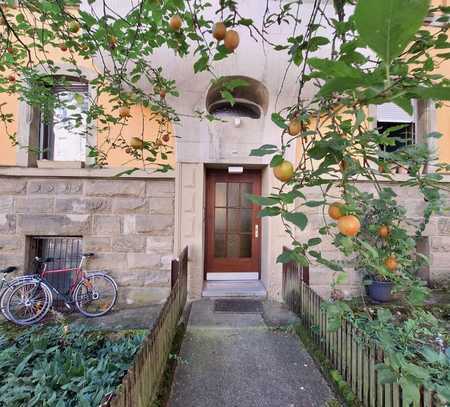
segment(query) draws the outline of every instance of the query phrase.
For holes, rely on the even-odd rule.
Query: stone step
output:
[[[263,298],[267,298],[267,292],[261,281],[207,281],[205,283],[202,295],[204,297],[240,297]]]

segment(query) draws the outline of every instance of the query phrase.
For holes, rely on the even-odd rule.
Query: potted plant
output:
[[[348,254],[353,253],[356,267],[362,274],[364,283],[367,288],[367,293],[374,302],[390,302],[393,292],[400,292],[410,284],[411,277],[419,267],[418,260],[421,256],[416,254],[416,243],[414,238],[409,235],[405,227],[407,221],[405,208],[397,204],[395,192],[390,188],[384,188],[379,192],[377,197],[369,193],[363,193],[358,202],[358,208],[352,209],[360,213],[361,228],[357,237],[351,241],[344,237],[340,237],[340,244]]]

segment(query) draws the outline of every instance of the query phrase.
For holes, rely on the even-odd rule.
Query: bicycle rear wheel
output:
[[[117,284],[111,277],[103,273],[93,273],[84,278],[79,282],[74,291],[73,298],[77,308],[82,314],[88,317],[96,317],[104,315],[112,309],[117,299]]]
[[[27,280],[14,286],[7,300],[5,311],[9,317],[8,319],[18,325],[31,325],[42,320],[48,312],[51,307],[53,298],[50,290],[46,284],[38,280]]]
[[[35,281],[35,277],[31,275],[24,275],[26,276],[21,276],[17,277],[10,281],[9,281],[7,286],[3,291],[0,296],[0,309],[2,313],[7,320],[11,320],[11,318],[8,314],[6,308],[7,303],[7,299],[8,299],[15,286],[25,281]]]

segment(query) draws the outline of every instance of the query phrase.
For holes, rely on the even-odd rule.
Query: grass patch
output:
[[[186,331],[189,312],[190,312],[190,306],[188,303],[184,317],[178,325],[176,333],[173,341],[164,373],[158,390],[158,394],[156,400],[153,402],[152,407],[165,407],[169,401],[176,368],[181,363],[187,363],[179,356],[184,336]]]

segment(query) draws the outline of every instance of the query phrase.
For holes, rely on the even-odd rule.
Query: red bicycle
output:
[[[35,258],[35,262],[38,266],[39,272],[30,278],[16,285],[7,298],[5,310],[10,320],[18,325],[29,325],[34,324],[42,320],[51,308],[53,304],[53,294],[59,295],[69,309],[77,308],[80,313],[87,317],[96,317],[104,315],[112,309],[117,299],[117,285],[113,278],[103,272],[96,272],[88,273],[83,269],[88,258],[95,255],[91,253],[84,253],[78,267],[55,270],[47,270],[48,263],[55,260],[51,258]],[[62,292],[45,277],[55,273],[68,273],[72,273],[72,280],[67,292]]]

